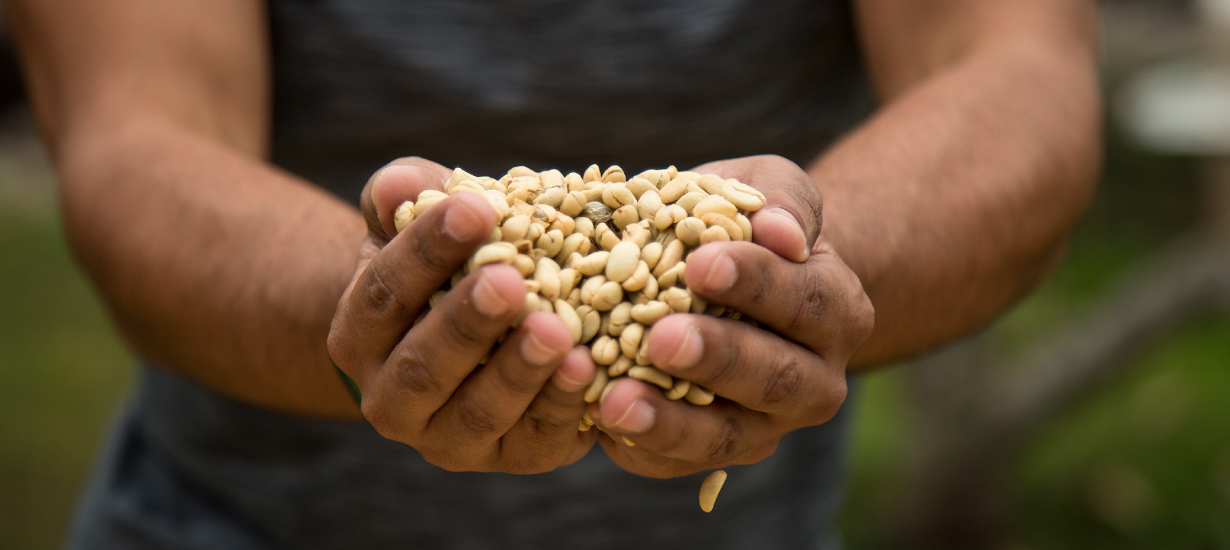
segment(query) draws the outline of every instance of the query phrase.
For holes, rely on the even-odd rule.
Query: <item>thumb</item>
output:
[[[429,190],[443,191],[445,182],[452,171],[440,164],[417,157],[408,157],[393,161],[379,170],[370,178],[361,195],[360,206],[370,233],[387,241],[397,234],[394,222],[394,212],[403,202],[415,200],[422,191]]]

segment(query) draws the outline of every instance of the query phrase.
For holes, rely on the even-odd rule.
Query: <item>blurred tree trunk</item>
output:
[[[979,335],[917,362],[911,367],[910,396],[912,413],[908,465],[896,500],[895,537],[908,547],[985,548],[1007,539],[1007,477],[1025,443],[1049,420],[1096,387],[1127,369],[1131,358],[1186,321],[1210,312],[1230,309],[1230,239],[1223,232],[1191,236],[1156,254],[1128,273],[1083,316],[1053,330],[1024,353],[1008,358],[992,349],[986,336]]]

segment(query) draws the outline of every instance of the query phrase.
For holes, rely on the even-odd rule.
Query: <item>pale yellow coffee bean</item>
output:
[[[638,365],[631,367],[627,373],[629,377],[656,385],[665,390],[669,390],[673,387],[674,382],[671,376],[651,366]]]
[[[702,406],[711,404],[714,399],[714,394],[696,384],[692,384],[685,394],[684,399],[693,404]]]
[[[591,165],[584,171],[583,178],[583,182],[600,181],[601,179],[601,169],[596,165]]]
[[[699,245],[701,235],[707,227],[703,221],[695,217],[688,217],[675,226],[675,234],[684,245],[690,248]]]
[[[659,287],[656,278],[649,276],[643,289],[641,289],[640,294],[644,295],[649,301],[657,298],[659,294]]]
[[[593,243],[588,239],[584,239],[580,241],[580,243],[577,252],[583,255],[587,255],[590,254],[593,248]]]
[[[527,231],[525,239],[535,243],[546,231],[545,230],[546,225],[542,223],[539,223],[539,220],[535,220],[531,218],[531,223]]]
[[[681,206],[677,204],[672,204],[663,208],[668,209],[672,218],[672,222],[676,224],[680,222],[688,216],[688,212]]]
[[[651,236],[650,231],[638,223],[634,223],[626,226],[623,231],[621,240],[634,243],[639,250],[645,246],[649,241]]]
[[[557,213],[556,217],[547,228],[548,231],[555,230],[560,230],[565,237],[571,235],[575,229],[575,221],[572,217],[562,213]]]
[[[581,289],[581,301],[586,304],[591,304],[600,287],[607,282],[602,274],[587,278],[582,284]]]
[[[707,513],[711,512],[714,506],[718,495],[727,478],[727,473],[722,470],[717,470],[708,475],[702,483],[699,495],[699,503],[701,510]]]
[[[624,355],[621,355],[616,361],[609,366],[607,370],[608,375],[613,378],[621,376],[627,373],[630,368],[634,366],[634,360]],[[609,388],[603,391],[609,391]]]
[[[661,179],[663,171],[655,169],[648,169],[634,177],[644,179],[654,185],[656,188],[661,186]]]
[[[704,313],[707,315],[718,317],[723,316],[727,311],[725,307],[720,305],[714,304],[710,304],[705,308]]]
[[[624,183],[617,182],[608,184],[603,191],[602,200],[604,204],[613,209],[617,209],[623,206],[635,205],[637,201],[635,196],[627,187]]]
[[[658,286],[663,289],[671,287],[682,282],[683,275],[686,268],[686,263],[681,261],[676,263],[677,264],[661,276],[657,278]]]
[[[560,296],[569,296],[581,280],[581,274],[576,270],[572,268],[564,268],[559,271],[560,291]]]
[[[662,301],[654,300],[640,305],[636,305],[632,307],[631,312],[632,318],[639,323],[646,325],[651,325],[672,312],[672,308]]]
[[[631,312],[633,304],[626,302],[622,302],[610,311],[609,315],[611,324],[618,325],[620,331],[621,329],[632,321]],[[619,335],[617,333],[613,335]]]
[[[691,299],[691,303],[690,312],[697,314],[703,313],[707,309],[708,305],[707,301],[694,293],[689,288],[688,292]]]
[[[629,447],[634,447],[636,446],[634,442],[628,439],[627,437],[621,436],[621,439],[624,444]]]
[[[445,187],[446,189],[459,182],[465,180],[474,180],[478,179],[460,168],[455,168],[451,175],[445,183]]]
[[[750,194],[737,190],[732,185],[726,184],[720,191],[721,196],[740,210],[752,212],[759,209],[763,206],[764,201]]]
[[[673,311],[681,313],[689,312],[691,304],[691,300],[689,292],[683,288],[673,287],[664,291],[660,294],[659,299],[668,305]]]
[[[595,310],[591,306],[582,304],[575,309],[582,320],[582,331],[581,342],[589,342],[597,335],[601,320],[601,315]]]
[[[582,323],[574,308],[564,300],[555,300],[554,305],[555,312],[565,323],[571,333],[574,345],[580,343],[582,334]]]
[[[502,240],[502,232],[501,228],[497,226],[498,227],[493,227],[492,231],[488,235],[483,244],[488,244],[500,241]]]
[[[653,226],[660,231],[663,231],[670,227],[674,222],[671,215],[670,206],[674,205],[668,205],[659,209],[655,215],[653,221]]]
[[[644,193],[651,191],[657,192],[657,188],[653,183],[643,178],[635,177],[625,183],[625,187],[638,202]]]
[[[748,218],[742,214],[738,214],[735,218],[736,223],[742,231],[742,237],[744,241],[752,241],[752,227]]]
[[[540,283],[532,278],[523,281],[527,292],[531,292],[537,294],[541,291],[541,287]]]
[[[728,240],[737,241],[743,240],[743,232],[734,219],[722,215],[715,212],[711,212],[704,215],[701,219],[707,226],[712,227],[717,226],[725,230]]]
[[[591,304],[597,311],[609,311],[622,301],[623,295],[622,289],[618,283],[614,281],[607,281],[598,289]]]
[[[685,193],[690,180],[683,178],[675,178],[661,187],[659,193],[661,201],[666,204],[673,203],[679,200]]]
[[[612,215],[611,221],[615,226],[621,230],[630,225],[637,223],[640,219],[634,205],[625,205],[618,208]]]
[[[551,258],[543,258],[537,262],[535,269],[533,279],[539,283],[540,287],[539,291],[544,297],[553,302],[561,297],[560,290],[560,268]]]
[[[544,227],[548,225],[556,219],[558,215],[558,211],[551,206],[544,204],[534,204],[532,218],[536,222],[540,222]]]
[[[720,194],[723,187],[727,185],[726,180],[719,176],[712,174],[703,174],[697,182],[698,186],[710,195]]]
[[[730,235],[722,227],[715,225],[705,230],[701,235],[700,244],[707,244],[711,242],[730,241],[731,239]]]
[[[622,353],[629,358],[634,358],[645,333],[645,326],[638,323],[631,323],[624,328],[619,337],[619,342]]]
[[[737,191],[751,195],[763,203],[766,199],[765,195],[759,190],[752,186],[734,179],[727,179],[726,183],[732,186]]]
[[[655,267],[663,252],[663,247],[661,243],[655,242],[649,242],[641,249],[640,258],[651,270]]]
[[[537,179],[539,174],[535,171],[524,166],[515,166],[508,171],[507,174],[514,177],[532,177]]]
[[[612,364],[617,359],[620,354],[619,344],[615,339],[604,335],[598,337],[591,345],[591,356],[597,364],[605,366]],[[599,372],[605,374],[603,369],[599,369]]]
[[[640,365],[649,365],[653,363],[648,356],[648,346],[649,338],[643,338],[634,359],[635,364]]]
[[[564,188],[566,185],[563,174],[557,169],[551,169],[538,174],[539,178],[543,185],[544,189],[559,188]]]
[[[687,189],[688,193],[696,193],[707,197],[709,193],[702,188],[697,182],[689,182]]]
[[[566,186],[568,187],[570,192],[581,189],[584,181],[581,175],[575,172],[571,172],[564,177]]]
[[[481,193],[489,189],[476,182],[471,180],[464,180],[456,184],[451,188],[445,188],[448,195],[454,195],[460,192],[472,192]]]
[[[658,262],[653,271],[654,276],[659,278],[677,264],[682,258],[684,250],[684,243],[678,240],[670,242],[664,246],[663,252]],[[662,285],[659,279],[659,286],[663,288],[670,285]]]
[[[674,203],[690,215],[695,215],[693,212],[694,208],[708,197],[702,191],[695,191],[687,193]]]
[[[607,183],[618,182],[622,182],[626,181],[626,176],[623,171],[622,168],[617,165],[611,165],[602,175],[601,180]]]
[[[696,217],[703,218],[706,213],[714,212],[733,219],[738,212],[737,208],[723,197],[714,195],[707,197],[695,205],[691,210],[691,215]]]
[[[676,379],[672,388],[666,393],[666,397],[671,400],[677,400],[682,399],[689,389],[691,385],[690,381],[681,379]]]
[[[648,265],[642,260],[637,260],[637,267],[633,274],[620,284],[626,291],[631,292],[641,291],[648,283],[648,281],[652,279]]]
[[[394,216],[395,228],[398,233],[402,232],[414,218],[414,203],[409,201],[404,201],[395,211]]]
[[[609,376],[606,374],[605,369],[597,369],[595,378],[585,393],[584,398],[585,402],[590,403],[597,402],[600,397],[603,388],[609,380]]]
[[[576,263],[574,267],[578,272],[587,277],[602,273],[608,264],[611,253],[604,251],[597,251],[586,256]]]
[[[548,206],[558,209],[567,195],[567,191],[562,187],[556,187],[545,190],[533,199],[533,204]]]
[[[585,205],[588,202],[584,193],[580,191],[572,191],[562,200],[558,210],[563,213],[573,217],[577,217],[581,215]]]
[[[565,260],[573,253],[578,251],[586,240],[585,236],[575,233],[564,238],[562,246],[556,254],[552,255],[557,262]]]
[[[545,312],[550,313],[555,312],[551,301],[544,298],[539,301],[539,310]]]
[[[656,191],[650,190],[640,195],[636,204],[636,209],[639,217],[642,219],[656,220],[656,215],[664,206]]]
[[[437,304],[440,299],[447,295],[447,291],[440,290],[433,293],[429,298],[429,307],[434,308]]]
[[[491,263],[500,263],[511,264],[517,255],[516,247],[509,243],[501,242],[497,242],[482,246],[476,251],[467,264],[470,272],[480,266]]]
[[[582,234],[586,239],[590,239],[593,235],[594,229],[595,229],[594,224],[590,219],[583,217],[574,218],[574,233]]]
[[[613,249],[622,240],[613,232],[609,231],[594,239],[599,242],[600,247],[608,251]]]
[[[497,219],[501,220],[509,216],[510,210],[506,195],[494,190],[484,190],[481,194],[491,206],[496,213]]]
[[[565,237],[560,230],[552,230],[545,233],[537,239],[536,246],[545,251],[548,256],[556,256],[561,250],[565,241]]]
[[[609,254],[609,259],[605,264],[605,275],[609,281],[622,282],[628,279],[635,271],[638,265],[640,253],[640,249],[635,243],[624,241],[615,245]]]
[[[414,216],[418,217],[431,207],[448,197],[448,195],[442,192],[433,190],[425,190],[420,193],[415,202],[413,208]]]
[[[501,227],[502,235],[502,240],[509,242],[515,242],[524,239],[531,223],[531,218],[526,215],[516,215],[510,217],[504,221]]]
[[[582,432],[586,432],[590,430],[592,427],[584,422],[582,419],[578,424],[578,431]]]
[[[512,264],[521,274],[524,277],[530,276],[535,270],[535,263],[529,256],[522,254],[518,254],[514,259]]]

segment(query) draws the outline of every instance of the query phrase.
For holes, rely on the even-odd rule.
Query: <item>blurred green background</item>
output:
[[[1230,548],[1230,316],[1223,312],[1198,315],[1144,348],[1103,383],[1041,427],[1009,461],[1011,466],[1000,490],[1006,498],[1006,521],[993,540],[1001,548]],[[18,105],[0,114],[0,549],[56,548],[110,416],[128,391],[133,361],[109,324],[103,307],[71,260],[59,225],[54,182],[27,111]],[[1123,136],[1113,117],[1108,116],[1105,170],[1097,201],[1076,235],[1069,256],[1053,278],[981,336],[1004,349],[1025,349],[1050,327],[1083,311],[1119,276],[1184,233],[1207,222],[1204,159],[1149,153]],[[866,376],[857,400],[858,419],[850,494],[843,524],[851,548],[892,547],[897,492],[911,454],[909,432],[916,405],[909,399],[910,365],[886,368]],[[1190,7],[1180,2],[1127,2],[1104,5],[1104,80],[1110,106],[1122,80],[1148,65],[1198,50]]]

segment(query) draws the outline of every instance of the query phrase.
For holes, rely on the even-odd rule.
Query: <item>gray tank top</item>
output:
[[[618,163],[630,171],[671,164],[684,168],[711,160],[762,153],[777,153],[803,164],[869,112],[870,106],[846,2],[811,0],[269,0],[275,79],[273,161],[355,203],[368,175],[392,158],[411,154],[493,176],[515,165],[580,171],[590,163]],[[789,434],[774,456],[755,465],[729,468],[730,477],[712,514],[698,510],[699,475],[669,480],[638,478],[615,467],[598,447],[580,462],[547,474],[528,476],[444,472],[426,463],[412,448],[383,439],[366,424],[318,422],[284,416],[233,401],[158,367],[145,366],[135,401],[123,413],[81,505],[67,546],[74,548],[526,548],[831,548],[836,544],[833,524],[841,495],[849,405],[831,423]]]

